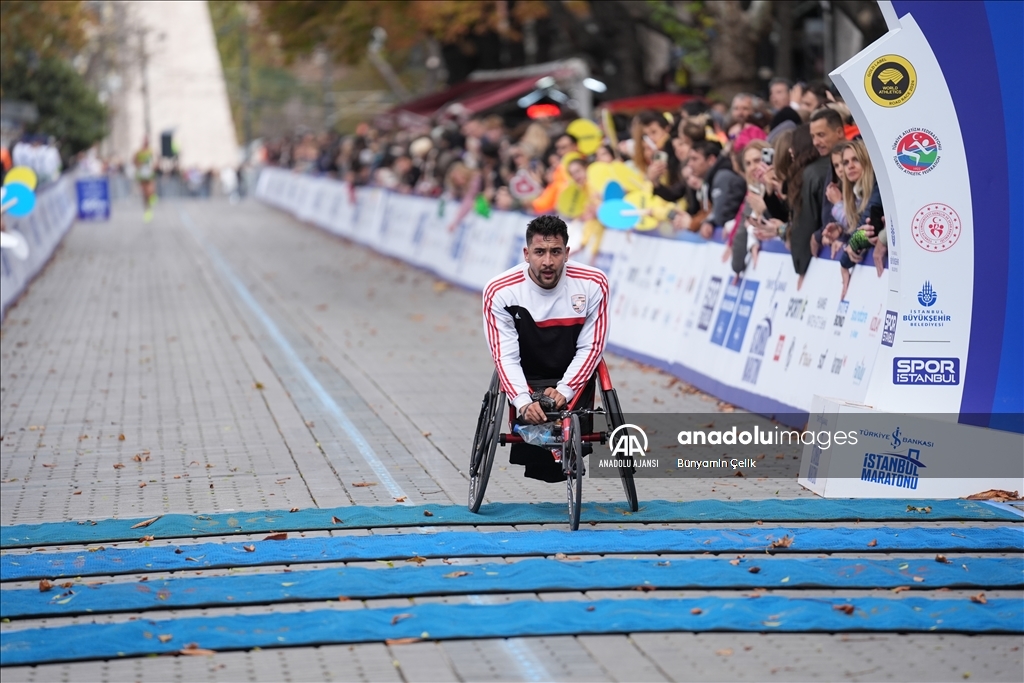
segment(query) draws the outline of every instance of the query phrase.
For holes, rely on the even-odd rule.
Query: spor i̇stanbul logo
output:
[[[916,243],[925,250],[934,253],[939,253],[948,250],[958,241],[961,231],[961,224],[960,217],[952,207],[941,203],[933,203],[923,207],[917,211],[911,223],[911,232]]]
[[[917,82],[916,70],[908,60],[898,55],[889,54],[878,58],[870,64],[865,74],[864,84],[866,92],[872,101],[883,107],[897,107],[909,100],[916,90]]]
[[[937,302],[937,294],[932,287],[929,281],[925,281],[921,289],[918,294],[918,300],[921,305],[925,307],[931,307]]]
[[[938,164],[942,148],[941,143],[936,135],[927,129],[917,128],[911,128],[900,135],[893,144],[894,160],[897,166],[906,173],[910,175],[923,175],[932,171]]]

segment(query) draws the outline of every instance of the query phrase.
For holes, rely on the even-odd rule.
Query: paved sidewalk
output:
[[[8,524],[198,513],[409,503],[465,503],[468,450],[480,398],[492,370],[481,328],[478,295],[445,285],[421,271],[326,234],[255,202],[164,202],[147,225],[133,203],[118,204],[111,223],[75,225],[52,262],[3,322],[0,361],[0,524]],[[641,634],[383,645],[331,646],[4,669],[4,680],[784,680],[964,680],[1019,680],[1024,660],[1019,636]],[[811,497],[795,483],[796,459],[767,460],[767,477],[636,481],[642,499]],[[627,412],[715,411],[718,402],[657,371],[610,356],[609,366]],[[526,480],[499,449],[487,497],[502,501],[562,501],[564,489]],[[619,481],[587,479],[584,498],[591,501],[622,501]],[[90,621],[78,618],[1,624],[0,631]],[[581,599],[580,594],[517,594],[490,601]],[[169,611],[169,615],[264,612],[271,608]],[[272,608],[280,611],[324,608],[299,604]],[[409,604],[374,600],[370,607]],[[665,590],[665,598],[694,594]]]

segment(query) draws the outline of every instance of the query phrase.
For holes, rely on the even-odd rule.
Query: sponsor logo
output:
[[[947,205],[940,203],[934,203],[925,206],[918,210],[911,223],[911,232],[916,243],[922,248],[929,252],[938,253],[948,250],[957,242],[961,232],[961,223],[960,218],[954,209]]]
[[[608,440],[612,457],[633,458],[644,458],[648,447],[648,439],[646,434],[640,427],[630,424],[623,424],[613,430],[610,434]]]
[[[787,352],[785,365],[784,368],[787,372],[790,365],[793,357],[795,346],[795,340],[790,342]]]
[[[900,106],[909,100],[915,92],[917,84],[916,70],[908,60],[898,55],[889,54],[878,58],[871,63],[865,73],[864,83],[865,89],[870,99],[880,106],[889,108]]]
[[[862,358],[855,366],[853,371],[853,375],[854,385],[859,385],[863,379],[865,375],[866,371],[866,365]]]
[[[777,363],[780,359],[784,348],[785,342],[785,335],[779,335],[775,350],[773,356],[773,361]]]
[[[801,354],[799,360],[799,364],[804,367],[810,367],[812,361],[812,357],[808,350],[807,346],[805,343],[802,348]]]
[[[839,335],[845,323],[849,308],[849,302],[845,300],[840,302],[833,320],[834,334]]]
[[[581,294],[574,294],[571,298],[571,303],[573,310],[577,313],[581,313],[585,310],[586,304],[586,296]]]
[[[924,175],[932,171],[938,165],[942,148],[941,143],[936,135],[929,130],[921,128],[911,128],[901,134],[892,145],[893,159],[898,168],[910,175]]]
[[[919,303],[925,308],[913,309],[903,315],[902,320],[910,326],[915,328],[930,327],[943,327],[951,321],[951,316],[946,314],[940,309],[932,308],[938,300],[938,294],[932,287],[929,281],[925,281],[917,297]]]
[[[893,347],[898,319],[898,314],[894,311],[888,310],[886,312],[883,330],[881,340],[881,344],[886,346]]]
[[[921,289],[918,294],[918,300],[921,305],[925,307],[930,307],[934,305],[937,300],[937,294],[932,287],[929,281],[925,281]]]
[[[788,304],[787,309],[785,314],[787,318],[802,320],[805,310],[806,310],[807,300],[803,298],[790,298]]]
[[[722,278],[718,277],[712,277],[704,293],[698,325],[698,329],[703,330],[709,329],[714,309],[722,284]]]
[[[846,356],[841,357],[841,359],[838,355],[833,358],[831,369],[831,373],[835,375],[839,375],[846,363]]]
[[[934,442],[906,436],[898,426],[890,435],[869,430],[860,430],[860,435],[888,442],[891,450],[880,452],[866,452],[863,459],[861,480],[899,488],[916,489],[920,475],[919,470],[927,468],[922,459],[922,448],[934,448]],[[899,450],[904,446],[908,446],[906,453]]]
[[[893,385],[960,385],[960,362],[958,358],[897,357],[893,359]]]

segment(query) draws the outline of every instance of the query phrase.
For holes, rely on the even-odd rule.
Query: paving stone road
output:
[[[479,295],[446,285],[426,273],[324,233],[249,199],[237,205],[216,201],[162,202],[152,223],[144,224],[134,202],[118,204],[110,223],[79,224],[3,323],[0,395],[0,524],[193,513],[431,502],[464,504],[468,450],[479,402],[492,368],[481,330]],[[326,646],[3,669],[4,681],[222,681],[663,680],[1020,681],[1024,663],[1020,636],[659,633],[648,634]],[[743,499],[812,497],[795,482],[797,459],[770,455],[760,476],[684,480],[638,479],[641,499]],[[716,412],[718,401],[660,372],[611,355],[607,360],[626,412]],[[524,479],[499,449],[488,493],[490,501],[562,501],[565,489]],[[167,611],[162,617],[409,605],[408,599],[345,603]],[[131,614],[99,617],[18,621],[0,624],[0,631],[76,623],[124,621]],[[620,592],[596,594],[518,594],[476,599],[491,601],[638,597]],[[621,501],[618,480],[587,479],[585,500]],[[695,591],[658,591],[643,596],[653,600],[696,595]],[[816,591],[823,595],[869,595],[870,591]],[[988,597],[1021,597],[1020,591],[994,591]],[[377,529],[371,533],[417,533],[416,529]],[[943,598],[964,598],[969,591],[949,590]],[[417,601],[466,602],[466,596]],[[7,582],[3,590],[32,586]]]

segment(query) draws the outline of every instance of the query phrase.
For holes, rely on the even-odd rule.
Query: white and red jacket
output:
[[[556,287],[550,290],[540,287],[529,277],[528,264],[524,262],[506,271],[489,282],[484,291],[483,310],[485,334],[498,372],[502,390],[509,396],[518,411],[531,402],[529,381],[534,380],[559,380],[556,389],[570,401],[587,383],[600,361],[606,344],[608,321],[607,309],[608,283],[604,273],[595,268],[574,262],[568,262]]]

